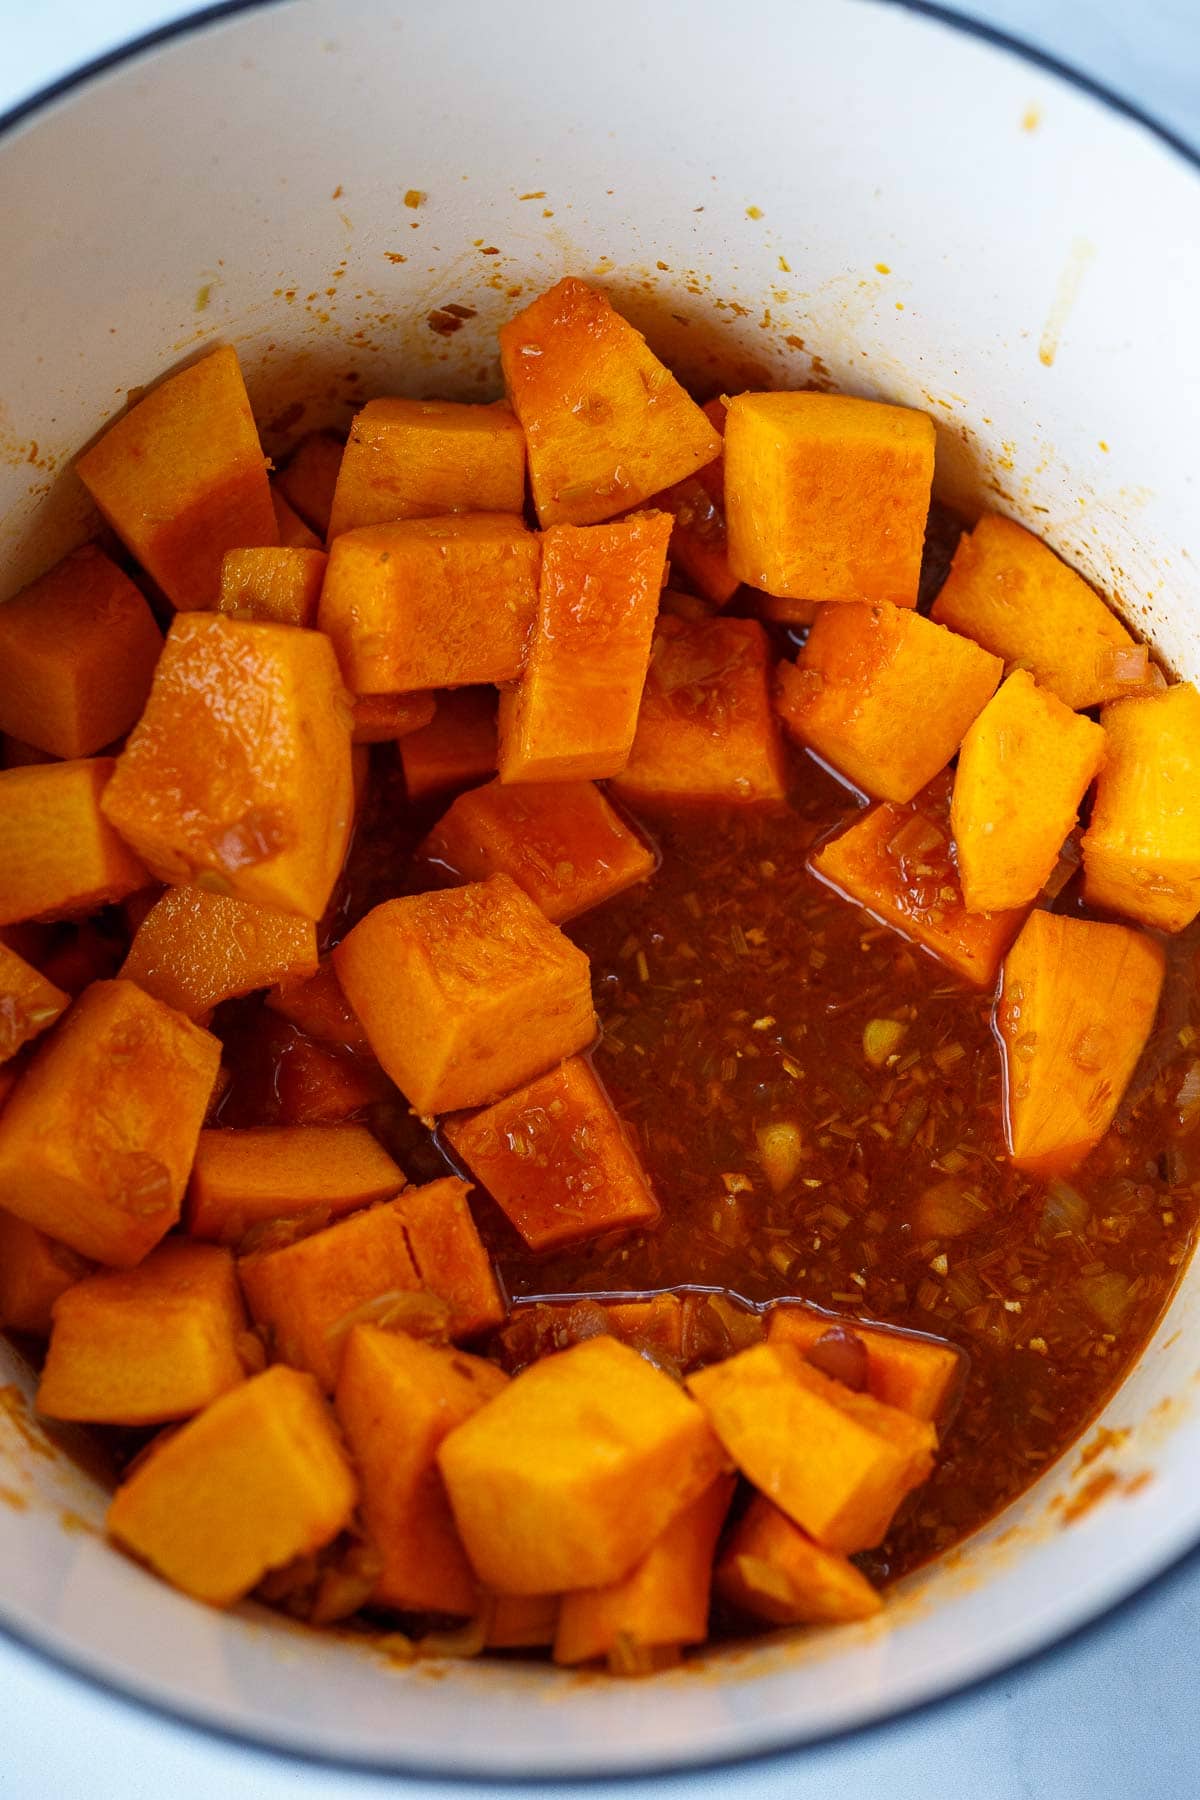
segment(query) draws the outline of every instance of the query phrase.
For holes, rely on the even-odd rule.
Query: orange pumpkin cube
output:
[[[621,1646],[633,1650],[703,1643],[707,1635],[713,1552],[736,1486],[733,1477],[721,1475],[671,1522],[627,1576],[604,1587],[576,1590],[562,1596],[554,1644],[554,1662],[568,1666],[610,1655]]]
[[[279,546],[291,549],[322,550],[324,541],[308,526],[300,515],[287,500],[275,479],[271,482],[273,508],[275,515]]]
[[[360,745],[396,740],[427,727],[435,716],[437,702],[432,693],[374,694],[356,696],[353,706],[353,744]]]
[[[0,1329],[45,1337],[50,1333],[53,1306],[61,1294],[90,1272],[92,1265],[67,1247],[11,1213],[0,1211]],[[0,1108],[5,1097],[0,1091]]]
[[[710,1486],[724,1466],[723,1454],[701,1411],[668,1376],[612,1337],[598,1337],[532,1364],[440,1443],[437,1458],[459,1532],[477,1577],[488,1587],[513,1594],[547,1594],[603,1585],[623,1579],[681,1511]]]
[[[850,1330],[867,1351],[867,1390],[874,1399],[923,1420],[936,1422],[950,1410],[965,1377],[966,1353],[944,1340],[885,1326],[866,1326],[855,1319],[844,1320],[794,1302],[779,1302],[770,1309],[766,1342],[792,1344],[803,1352],[810,1350],[832,1329]]]
[[[324,957],[315,974],[304,978],[286,979],[268,993],[265,1003],[267,1007],[292,1023],[302,1032],[319,1043],[342,1046],[359,1053],[370,1054],[370,1046],[363,1028],[350,1007],[330,958]]]
[[[507,1649],[548,1647],[554,1644],[560,1602],[558,1596],[548,1595],[519,1596],[500,1593],[486,1596],[489,1612],[485,1635],[485,1649]]]
[[[541,526],[595,523],[629,510],[712,461],[722,449],[718,431],[646,344],[643,336],[614,310],[606,298],[577,278],[567,276],[502,327],[499,334],[501,364],[508,397],[524,432],[533,497]]]
[[[1099,595],[1042,541],[1007,517],[988,513],[960,540],[948,575],[932,609],[932,618],[972,639],[1008,663],[1029,668],[1040,685],[1076,711],[1129,694],[1132,686],[1124,671],[1130,660],[1134,665],[1133,692],[1146,681],[1144,658],[1139,672],[1134,639]]]
[[[825,1548],[851,1554],[880,1544],[902,1499],[931,1473],[937,1441],[934,1427],[831,1380],[809,1364],[795,1345],[777,1342],[757,1345],[687,1377],[685,1385],[704,1410],[725,1449],[749,1480]]]
[[[294,1031],[284,1039],[278,1078],[278,1096],[281,1122],[288,1124],[327,1125],[347,1120],[376,1103],[394,1097],[390,1084],[376,1062],[311,1041]]]
[[[322,549],[267,547],[229,550],[221,562],[216,610],[223,614],[245,620],[305,627],[314,627],[327,559]]]
[[[673,524],[669,553],[672,570],[679,570],[700,594],[719,607],[726,603],[741,584],[729,563],[724,494],[724,458],[721,454],[690,477],[654,497],[654,506],[672,513]],[[725,402],[718,397],[701,408],[716,430],[723,434],[726,409]]]
[[[334,644],[346,683],[355,693],[374,694],[512,681],[519,677],[536,608],[540,542],[515,516],[493,513],[451,516],[366,527],[340,535],[332,543],[319,614],[320,628]]]
[[[177,1431],[161,1439],[116,1492],[106,1517],[109,1534],[171,1583],[196,1598],[223,1608],[246,1595],[268,1571],[323,1548],[349,1523],[359,1492],[333,1420],[312,1377],[279,1365],[231,1390]]]
[[[350,1004],[361,1021],[381,1065],[421,1116],[486,1104],[586,1046],[596,1033],[588,960],[507,875],[496,874],[484,882],[449,890],[398,898],[374,908],[333,951],[333,962]]]
[[[505,1375],[489,1361],[361,1324],[350,1333],[337,1386],[336,1409],[361,1478],[364,1523],[383,1564],[371,1602],[400,1610],[470,1615],[480,1606],[478,1584],[460,1540],[436,1461],[437,1449],[448,1433],[472,1416],[507,1384]]]
[[[36,1054],[0,1113],[0,1206],[96,1261],[125,1268],[139,1262],[177,1220],[198,1137],[220,1062],[221,1046],[215,1038],[127,981],[102,981],[89,987]]]
[[[1051,873],[1064,843],[1075,825],[1083,796],[1106,761],[1106,737],[1102,727],[1070,710],[1052,694],[1038,687],[1026,670],[1011,674],[967,731],[961,746],[954,780],[951,819],[964,902],[971,912],[996,912],[1032,904]]]
[[[328,531],[329,538],[362,526],[457,513],[523,513],[525,492],[525,449],[523,433],[507,403],[487,405],[391,398],[373,399],[355,416],[339,469]]]
[[[1108,758],[1099,778],[1090,824],[1082,842],[1086,895],[1090,904],[1131,917],[1159,930],[1180,931],[1200,913],[1200,694],[1192,684],[1179,683],[1152,697],[1122,701],[1104,708],[1101,721],[1108,741]]]
[[[175,884],[194,882],[235,898],[316,919],[322,915],[342,865],[352,818],[349,711],[331,646],[319,632],[207,615],[176,619],[167,638],[146,709],[120,756],[103,798],[105,815],[160,880]]]
[[[492,1196],[531,1249],[544,1250],[605,1232],[654,1225],[660,1207],[636,1154],[588,1060],[574,1056],[554,1070],[470,1117],[446,1121],[442,1132],[451,1149]]]
[[[841,1624],[872,1617],[884,1607],[882,1597],[846,1556],[821,1548],[767,1499],[757,1493],[734,1530],[715,1570],[715,1587],[725,1602],[744,1614],[777,1626],[804,1624]]]
[[[482,781],[495,772],[497,765],[497,693],[492,687],[443,692],[436,696],[436,711],[430,723],[405,738],[398,747],[409,799],[417,802],[435,794]]]
[[[915,612],[892,605],[851,603],[821,606],[796,663],[780,665],[777,705],[791,735],[821,756],[858,788],[872,797],[904,802],[910,800],[949,763],[969,727],[996,690],[1004,670],[1000,660]]]
[[[25,1044],[54,1024],[70,1004],[70,996],[48,980],[34,967],[0,940],[0,1063],[7,1061]]]
[[[683,1304],[678,1294],[663,1291],[640,1300],[604,1302],[604,1308],[611,1330],[624,1341],[638,1348],[649,1347],[677,1360],[683,1357]]]
[[[632,806],[656,802],[701,801],[742,804],[782,800],[786,792],[786,769],[769,687],[769,650],[763,627],[754,620],[721,618],[692,622],[664,616],[658,621],[633,747],[627,764],[611,785]]]
[[[142,593],[96,545],[84,545],[0,608],[0,729],[60,758],[88,757],[124,734],[138,718],[147,697],[163,638]]]
[[[304,978],[315,973],[319,964],[314,921],[197,888],[172,887],[155,902],[138,929],[119,973],[158,999],[194,1018],[227,999],[269,986],[289,976]]]
[[[77,460],[76,469],[104,518],[179,610],[210,608],[216,603],[222,558],[228,549],[277,543],[277,530],[266,465],[235,350],[223,346],[154,387]]]
[[[405,1185],[404,1173],[365,1126],[351,1123],[322,1126],[276,1126],[237,1130],[205,1129],[199,1136],[188,1195],[187,1226],[192,1237],[236,1245],[254,1227],[268,1221],[308,1215],[327,1221],[396,1195]]]
[[[916,604],[934,464],[935,434],[932,420],[922,412],[854,397],[807,392],[741,394],[728,403],[724,434],[725,502],[730,567],[739,579],[772,595],[806,600],[880,602],[911,608]]]
[[[333,500],[345,446],[342,438],[331,431],[319,431],[302,438],[273,480],[289,504],[323,541],[328,537]]]
[[[0,772],[0,926],[32,919],[50,920],[82,915],[122,899],[146,885],[148,872],[102,814],[101,800],[113,776],[115,764],[109,757],[25,766]]]
[[[507,782],[559,781],[610,776],[625,767],[634,738],[662,585],[671,523],[666,513],[644,513],[607,525],[584,528],[568,525],[553,526],[544,536],[536,622],[520,681],[501,696],[499,714],[499,774]]]
[[[1012,1162],[1029,1172],[1046,1177],[1070,1173],[1107,1132],[1154,1025],[1164,978],[1165,958],[1161,946],[1138,930],[1034,911],[1005,960],[995,1017],[1006,1059],[1009,1145]]]
[[[929,951],[968,981],[985,988],[994,982],[999,966],[1025,915],[1022,909],[994,913],[969,913],[964,903],[953,853],[949,820],[950,780],[943,774],[906,805],[882,803],[857,816],[848,828],[819,847],[809,858],[810,871],[872,915]]]
[[[491,1263],[466,1202],[471,1185],[451,1176],[419,1186],[406,1188],[397,1206],[406,1231],[409,1250],[423,1286],[448,1305],[446,1331],[453,1341],[474,1336],[503,1322],[506,1310]]]
[[[506,786],[496,781],[461,794],[422,844],[419,854],[461,880],[482,880],[498,872],[511,876],[552,922],[560,923],[601,903],[654,873],[656,854],[625,825],[597,787],[587,781]]]
[[[55,1419],[134,1426],[154,1425],[194,1414],[246,1378],[238,1343],[248,1326],[231,1254],[215,1246],[168,1239],[134,1269],[94,1274],[70,1286],[56,1302],[49,1347],[37,1394],[38,1412]]]

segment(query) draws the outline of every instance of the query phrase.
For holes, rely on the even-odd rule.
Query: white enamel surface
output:
[[[204,30],[71,94],[0,144],[7,254],[0,266],[0,579],[6,592],[86,531],[86,508],[65,460],[122,404],[125,392],[218,340],[238,343],[260,408],[287,434],[347,413],[345,371],[358,369],[360,391],[490,393],[495,324],[513,308],[506,286],[543,286],[566,270],[597,274],[682,366],[702,377],[715,341],[730,387],[756,363],[767,380],[802,382],[814,353],[837,384],[930,407],[939,421],[943,491],[1014,511],[1113,592],[1182,671],[1200,674],[1199,548],[1190,429],[1200,412],[1190,299],[1200,288],[1200,177],[1136,126],[1006,54],[903,11],[849,3],[555,7],[325,5],[305,0]],[[1200,1428],[1191,1409],[1200,1349],[1192,1278],[1105,1421],[1132,1433],[1106,1467],[1151,1480],[1115,1490],[1066,1529],[1053,1503],[1080,1490],[1074,1455],[949,1564],[911,1582],[884,1625],[727,1654],[696,1671],[621,1687],[513,1665],[408,1671],[246,1613],[226,1619],[179,1599],[77,1526],[102,1517],[102,1495],[68,1463],[34,1452],[11,1409],[0,1410],[0,1488],[24,1504],[0,1504],[0,1620],[117,1686],[268,1742],[395,1766],[527,1775],[674,1766],[818,1736],[944,1692],[1054,1638],[1137,1586],[1200,1536]],[[477,319],[446,340],[423,321],[447,300],[476,307]]]

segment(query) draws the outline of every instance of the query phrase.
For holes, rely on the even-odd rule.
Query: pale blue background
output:
[[[826,1749],[702,1777],[553,1790],[563,1800],[785,1800],[1099,1800],[1191,1800],[1200,1795],[1200,1567],[1105,1629],[1039,1664],[929,1715]],[[0,1800],[351,1800],[496,1797],[496,1789],[349,1776],[259,1756],[165,1724],[70,1681],[0,1641]],[[1060,57],[1130,98],[1189,141],[1200,146],[1200,0],[994,0],[960,8]],[[0,109],[129,37],[193,9],[159,0],[0,0]]]

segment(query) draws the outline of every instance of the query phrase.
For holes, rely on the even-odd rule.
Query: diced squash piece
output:
[[[244,1380],[246,1371],[239,1353],[239,1339],[248,1327],[231,1254],[217,1246],[169,1240],[156,1247],[137,1268],[88,1276],[70,1287],[55,1304],[50,1342],[37,1393],[37,1408],[44,1416],[72,1421],[145,1427],[192,1415]]]
[[[1038,687],[1027,671],[1018,669],[1007,679],[973,723],[962,742],[954,780],[951,821],[964,902],[970,912],[996,912],[1032,904],[1052,872],[1064,842],[1076,824],[1080,802],[1106,760],[1106,737],[1102,727],[1070,710],[1052,694]],[[1200,839],[1196,864],[1200,874]]]
[[[553,526],[544,536],[536,622],[522,676],[516,686],[501,695],[499,714],[499,774],[507,782],[560,781],[616,775],[626,764],[634,738],[665,567],[671,522],[669,514],[650,512],[609,524],[584,528],[571,525]]]
[[[820,1547],[776,1507],[758,1493],[735,1528],[715,1570],[715,1588],[725,1602],[742,1613],[774,1625],[847,1623],[875,1616],[883,1607],[882,1596],[845,1556]]]
[[[332,1219],[396,1195],[405,1185],[405,1174],[363,1124],[338,1124],[327,1126],[296,1126],[203,1130],[199,1136],[188,1197],[187,1225],[192,1237],[237,1245],[251,1228],[271,1220],[307,1215]]]
[[[1005,516],[988,513],[958,543],[949,574],[932,608],[933,619],[971,638],[1008,663],[1029,668],[1040,684],[1070,708],[1081,709],[1130,694],[1130,681],[1121,678],[1125,659],[1118,653],[1136,650],[1133,638],[1100,596],[1041,540]]]
[[[669,551],[672,573],[680,573],[706,598],[718,606],[724,605],[742,584],[729,565],[723,501],[714,498],[697,474],[653,497],[655,507],[671,514],[673,521]]]
[[[342,1046],[360,1053],[370,1053],[370,1046],[363,1028],[347,1002],[331,960],[323,957],[316,973],[306,978],[284,980],[266,996],[266,1006],[292,1023],[302,1032],[319,1043]]]
[[[1101,721],[1108,738],[1108,760],[1100,776],[1089,828],[1083,839],[1085,894],[1090,904],[1124,914],[1162,931],[1180,931],[1200,913],[1200,694],[1193,685],[1180,683],[1153,697],[1124,701],[1104,708]]]
[[[470,1185],[456,1178],[446,1177],[421,1186],[406,1188],[397,1206],[406,1231],[409,1250],[423,1286],[448,1305],[447,1334],[455,1340],[472,1337],[503,1322],[506,1310],[493,1269],[467,1204]]]
[[[486,1627],[485,1649],[510,1649],[548,1647],[554,1644],[560,1603],[558,1596],[494,1594],[487,1597],[490,1609]]]
[[[389,1323],[394,1315],[403,1320],[405,1296],[418,1294],[422,1284],[411,1256],[399,1200],[390,1200],[354,1214],[282,1248],[244,1257],[239,1261],[239,1275],[249,1309],[257,1323],[267,1329],[276,1357],[292,1366],[309,1370],[327,1392],[334,1389],[348,1333],[356,1323]]]
[[[554,923],[562,923],[649,877],[655,869],[655,853],[626,826],[597,787],[589,781],[505,785],[496,781],[461,794],[422,844],[420,855],[464,881],[481,880],[497,872],[508,874]]]
[[[919,411],[849,396],[804,392],[745,393],[728,402],[724,434],[725,498],[729,563],[741,580],[772,595],[804,600],[879,602],[910,608],[916,604],[934,464],[935,434],[932,419]]]
[[[285,497],[276,479],[271,482],[272,502],[275,515],[279,546],[290,549],[321,550],[324,542],[306,523]]]
[[[676,1360],[682,1357],[683,1308],[680,1296],[665,1291],[639,1300],[606,1302],[604,1307],[612,1332],[638,1349],[651,1348]]]
[[[366,527],[333,539],[319,613],[320,628],[334,644],[346,683],[356,693],[402,692],[515,680],[520,674],[536,609],[540,541],[516,516],[495,513],[451,516]]]
[[[82,915],[119,900],[147,885],[147,871],[101,812],[101,800],[113,777],[114,761],[108,757],[25,766],[0,773],[0,926],[31,919],[55,919]]]
[[[11,1213],[0,1211],[0,1329],[45,1337],[50,1333],[52,1309],[60,1295],[89,1272],[92,1265],[67,1247]],[[0,1090],[0,1109],[5,1098]]]
[[[23,1046],[55,1023],[70,1003],[70,996],[48,980],[33,966],[0,941],[0,1063],[7,1061]]]
[[[782,800],[786,791],[786,771],[769,685],[769,651],[763,627],[754,620],[723,618],[694,622],[663,616],[657,626],[633,747],[626,767],[613,779],[614,790],[632,804],[696,800],[738,804]]]
[[[340,465],[329,525],[329,538],[363,526],[456,513],[522,513],[525,493],[525,450],[523,433],[506,402],[488,405],[392,398],[373,399],[355,416]]]
[[[193,1018],[225,1000],[273,984],[287,977],[306,978],[317,972],[318,960],[315,924],[311,919],[196,888],[172,886],[153,905],[135,935],[120,973],[123,978],[137,983],[144,991]]]
[[[796,599],[760,594],[755,596],[755,611],[759,617],[770,622],[790,627],[810,627],[817,616],[820,603],[802,599]]]
[[[0,607],[0,729],[54,756],[70,759],[90,756],[123,735],[140,716],[163,640],[146,600],[134,584],[96,545],[85,545]]]
[[[874,1399],[922,1420],[936,1422],[946,1415],[961,1385],[966,1361],[964,1353],[949,1342],[915,1333],[887,1327],[862,1325],[858,1320],[841,1320],[796,1303],[778,1303],[769,1312],[767,1343],[788,1343],[807,1353],[835,1326],[850,1330],[862,1343],[867,1353],[867,1390]]]
[[[941,775],[909,804],[880,803],[858,816],[847,829],[818,848],[808,860],[812,872],[885,923],[922,946],[970,982],[986,988],[994,982],[1001,960],[1023,921],[1023,910],[971,914],[964,905],[953,855],[949,819],[950,780]]]
[[[825,1548],[852,1554],[880,1543],[901,1500],[931,1473],[937,1441],[934,1427],[833,1381],[811,1366],[794,1344],[762,1343],[689,1376],[684,1384],[706,1412],[717,1437],[748,1479]]]
[[[623,1642],[635,1649],[698,1644],[707,1636],[713,1552],[736,1485],[733,1477],[721,1475],[674,1519],[627,1576],[607,1586],[573,1591],[562,1596],[554,1645],[554,1662],[569,1666],[609,1655]]]
[[[373,909],[334,950],[333,962],[348,1000],[361,1021],[380,1064],[421,1116],[485,1104],[586,1046],[596,1033],[588,960],[506,875],[498,874],[479,884],[394,899]]]
[[[124,748],[103,798],[105,815],[159,879],[169,883],[195,882],[239,899],[319,919],[341,868],[351,823],[350,715],[331,645],[319,632],[208,615],[176,619],[168,636],[145,712]]]
[[[247,1594],[268,1571],[323,1548],[348,1524],[358,1497],[357,1485],[331,1416],[312,1377],[278,1365],[237,1387],[155,1446],[117,1491],[106,1518],[110,1536],[192,1597],[225,1607]]]
[[[531,1249],[543,1250],[605,1232],[652,1225],[659,1216],[659,1204],[621,1123],[586,1058],[573,1057],[549,1073],[470,1117],[447,1121],[442,1130],[448,1145],[492,1196]]]
[[[177,1220],[200,1129],[218,1071],[221,1049],[217,1039],[127,981],[102,981],[89,987],[36,1054],[0,1113],[0,1206],[98,1262],[127,1268],[140,1261]]]
[[[437,1449],[449,1432],[466,1421],[507,1384],[502,1370],[481,1359],[368,1326],[358,1326],[350,1333],[337,1386],[336,1409],[362,1482],[362,1508],[368,1536],[384,1561],[371,1602],[404,1611],[469,1615],[479,1607],[479,1587],[458,1535],[436,1460]]]
[[[810,747],[861,790],[874,798],[908,802],[949,763],[969,727],[994,693],[1004,672],[1000,659],[911,610],[889,605],[851,603],[821,606],[796,664],[780,664],[777,704],[785,724],[798,741]]]
[[[412,693],[408,694],[373,694],[356,696],[353,708],[353,743],[359,745],[396,740],[428,726],[435,716],[437,703],[433,693]]]
[[[76,461],[77,471],[105,519],[178,610],[211,608],[217,599],[221,561],[227,549],[275,544],[277,532],[266,463],[235,351],[223,346],[155,386]]]
[[[1038,912],[1033,912],[1005,960],[995,1018],[1006,1058],[1009,1148],[1012,1160],[1019,1168],[1046,1177],[1070,1173],[1106,1133],[1153,1028],[1164,977],[1165,957],[1160,945],[1136,929]]]
[[[377,1063],[308,1040],[299,1034],[293,1034],[283,1047],[277,1083],[281,1123],[319,1125],[345,1121],[379,1101],[395,1097],[390,1085]]]
[[[323,550],[268,547],[229,550],[221,562],[217,608],[220,613],[245,620],[305,627],[314,627],[327,560]]]
[[[344,451],[344,440],[336,434],[328,431],[317,431],[303,438],[273,480],[290,505],[323,541],[328,536],[333,500]]]
[[[718,431],[646,344],[641,334],[614,310],[606,298],[578,278],[566,277],[499,329],[500,357],[508,397],[524,431],[533,497],[541,525],[595,523],[629,510],[712,461],[722,449]]]
[[[677,1515],[712,1484],[724,1465],[723,1454],[702,1413],[667,1376],[611,1337],[599,1337],[531,1365],[442,1442],[437,1456],[457,1525],[477,1576],[488,1587],[514,1594],[548,1594],[622,1580]]]
[[[497,770],[497,693],[490,687],[439,693],[436,698],[436,712],[431,722],[407,737],[398,745],[408,796],[414,801],[484,780]]]

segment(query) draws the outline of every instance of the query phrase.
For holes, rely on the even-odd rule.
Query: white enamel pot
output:
[[[393,391],[487,398],[496,390],[495,328],[524,297],[570,270],[602,281],[679,368],[702,383],[800,385],[815,369],[842,387],[929,409],[938,423],[940,489],[966,506],[1001,504],[1111,592],[1180,672],[1200,677],[1200,524],[1194,482],[1200,379],[1194,311],[1200,288],[1200,172],[1186,151],[1084,84],[936,12],[856,0],[616,0],[499,6],[480,0],[297,0],[297,4],[227,6],[88,72],[9,119],[1,137],[0,593],[8,593],[90,529],[70,458],[141,385],[219,340],[236,343],[273,450],[315,424],[347,418],[354,395]],[[395,1769],[551,1777],[683,1767],[813,1741],[945,1696],[1057,1641],[1146,1585],[1200,1541],[1200,1271],[1193,1272],[1102,1422],[1129,1435],[1082,1475],[1074,1452],[954,1556],[902,1583],[883,1622],[723,1651],[693,1669],[624,1685],[511,1662],[397,1669],[372,1652],[290,1628],[251,1606],[221,1615],[178,1596],[102,1542],[103,1491],[70,1460],[46,1449],[17,1399],[29,1376],[0,1346],[0,1531],[0,1622],[13,1636],[97,1681],[181,1717],[283,1750]],[[449,303],[475,311],[451,336],[428,317]],[[1099,1469],[1116,1477],[1090,1508],[1071,1505]]]

